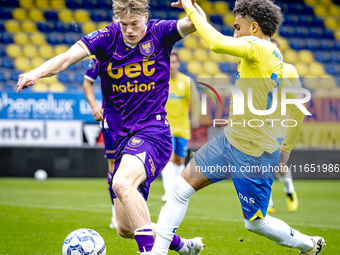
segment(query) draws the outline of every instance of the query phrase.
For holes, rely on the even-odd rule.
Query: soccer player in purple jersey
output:
[[[112,207],[112,215],[110,225],[109,225],[111,229],[116,229],[117,225],[115,209],[114,204],[114,197],[112,188],[111,184],[111,180],[113,176],[114,169],[115,155],[115,140],[116,136],[114,132],[109,132],[104,128],[103,117],[103,108],[105,104],[104,97],[103,100],[102,107],[99,107],[96,102],[95,96],[94,94],[93,85],[99,75],[99,64],[97,59],[93,58],[90,63],[87,71],[84,77],[83,88],[88,102],[92,110],[92,114],[95,121],[100,121],[100,125],[102,129],[102,133],[104,138],[105,148],[105,156],[108,160],[108,167],[109,165],[108,174],[108,180],[109,192],[111,197]]]
[[[169,160],[172,152],[172,141],[169,125],[165,117],[166,113],[164,108],[168,97],[169,84],[170,55],[172,48],[175,43],[196,30],[192,22],[187,17],[180,20],[148,20],[149,0],[113,0],[114,14],[119,18],[119,22],[110,24],[105,28],[89,34],[79,41],[68,51],[55,57],[29,73],[19,75],[17,94],[23,89],[35,84],[39,79],[52,76],[63,71],[69,66],[90,55],[95,55],[99,61],[99,73],[105,102],[103,116],[105,128],[110,132],[116,133],[116,149],[114,173],[111,183],[115,197],[114,201],[118,223],[117,228],[118,234],[126,238],[135,238],[137,242],[140,252],[150,253],[154,242],[155,225],[152,225],[146,201],[148,197],[150,184],[154,181]],[[197,254],[203,247],[201,238],[187,240],[174,235],[170,248],[181,254]],[[205,17],[204,11],[195,3],[193,4],[200,14]]]

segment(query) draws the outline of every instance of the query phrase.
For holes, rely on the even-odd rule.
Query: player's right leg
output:
[[[171,249],[171,241],[172,241],[176,231],[183,219],[185,215],[190,198],[195,192],[211,184],[212,183],[203,173],[199,172],[194,176],[190,176],[190,167],[196,168],[197,164],[193,158],[179,177],[176,178],[171,195],[164,206],[162,207],[160,215],[158,219],[156,231],[156,239],[151,254],[154,255],[161,255],[168,254],[168,250]],[[185,240],[185,243],[181,250],[178,250],[179,254],[195,255],[199,253],[203,248],[202,238],[196,238],[189,241]]]
[[[183,219],[185,215],[190,198],[195,192],[213,183],[226,179],[230,177],[230,173],[221,171],[207,171],[205,170],[212,166],[224,166],[228,164],[225,160],[223,151],[224,147],[224,134],[223,132],[213,138],[196,153],[194,159],[192,159],[180,176],[176,178],[171,195],[167,202],[162,208],[158,221],[156,230],[157,234],[155,243],[151,255],[162,255],[167,254],[173,236]],[[185,248],[188,248],[187,252],[179,254],[198,254],[204,247],[200,239],[196,238],[192,244],[187,244]]]

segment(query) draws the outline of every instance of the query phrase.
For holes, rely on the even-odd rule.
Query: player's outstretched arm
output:
[[[199,13],[190,0],[181,0],[182,5],[188,16],[195,26],[197,30],[200,35],[206,42],[213,51],[220,54],[226,54],[239,57],[245,57],[245,47],[243,43],[240,39],[227,36],[223,35],[207,22]]]
[[[194,25],[191,20],[187,17],[184,18],[178,21],[178,24],[184,36],[186,36],[196,31],[196,29]],[[201,7],[195,2],[197,1],[192,1],[193,3],[193,5],[201,16],[206,20],[207,20],[207,17],[205,13]],[[172,7],[183,8],[181,1],[183,0],[178,0],[176,3],[172,3]]]
[[[20,93],[21,89],[25,89],[29,86],[33,86],[38,80],[45,77],[49,77],[57,74],[67,69],[71,65],[88,56],[87,55],[86,51],[77,43],[71,47],[68,51],[57,56],[49,60],[37,68],[28,73],[20,74],[17,85],[18,88],[16,93]]]

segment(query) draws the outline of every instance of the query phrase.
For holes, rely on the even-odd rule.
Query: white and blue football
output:
[[[74,231],[67,236],[63,243],[62,250],[62,255],[106,255],[106,246],[104,241],[102,237],[94,230],[88,229],[82,228],[84,229],[79,229]]]

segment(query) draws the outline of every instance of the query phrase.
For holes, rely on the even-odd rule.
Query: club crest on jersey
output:
[[[85,37],[89,39],[93,39],[98,33],[98,31],[95,31],[91,33],[86,36]]]
[[[141,139],[136,137],[132,137],[129,141],[128,144],[130,147],[135,148],[141,146],[143,144],[144,140]]]
[[[151,56],[153,54],[154,50],[154,46],[152,40],[149,40],[149,41],[142,43],[139,45],[141,53],[146,56]]]

